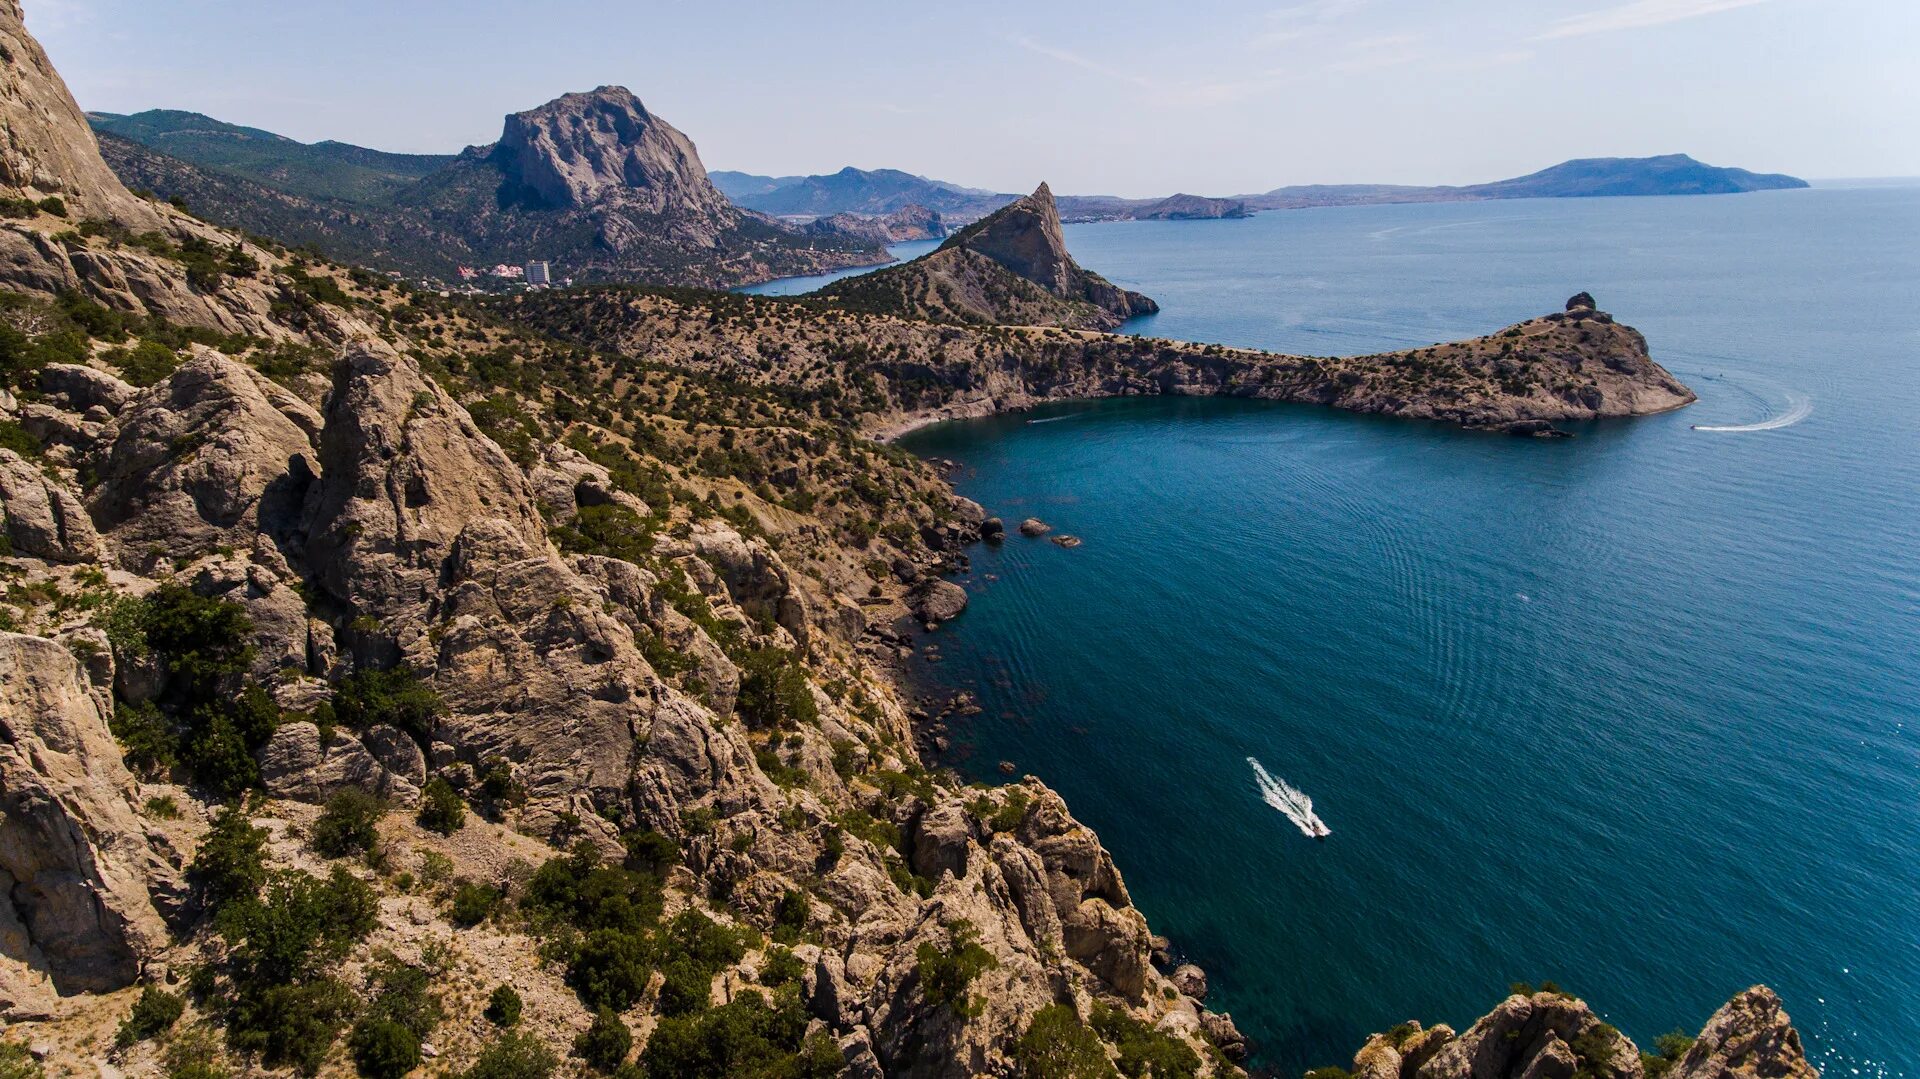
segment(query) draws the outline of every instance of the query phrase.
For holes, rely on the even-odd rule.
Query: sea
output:
[[[971,778],[998,782],[1003,761],[1054,786],[1113,853],[1136,903],[1257,1045],[1254,1063],[1281,1075],[1346,1060],[1368,1035],[1407,1019],[1465,1027],[1519,983],[1554,981],[1644,1045],[1673,1028],[1692,1033],[1733,993],[1759,982],[1780,992],[1815,1065],[1831,1077],[1920,1075],[1920,186],[1821,187],[1729,196],[1530,200],[1274,211],[1247,220],[1091,224],[1065,230],[1077,260],[1162,304],[1126,332],[1302,353],[1363,354],[1479,335],[1554,309],[1579,290],[1648,337],[1653,355],[1701,397],[1674,414],[1573,426],[1575,439],[1537,441],[1305,406],[1220,399],[1092,400],[926,428],[902,440],[914,453],[956,461],[955,487],[1010,523],[1032,515],[1083,541],[1077,548],[1020,537],[972,549],[968,612],[924,640],[939,647],[921,677],[978,696],[984,712],[954,724],[957,766]]]

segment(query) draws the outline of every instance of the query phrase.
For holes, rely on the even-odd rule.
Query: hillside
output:
[[[915,204],[963,221],[973,220],[1013,200],[1017,196],[996,194],[937,181],[890,169],[868,171],[849,167],[835,174],[780,178],[730,174],[728,195],[741,207],[773,215],[803,215],[826,216],[838,213],[885,215]]]
[[[201,114],[174,110],[152,110],[131,115],[90,113],[87,119],[97,133],[111,134],[181,160],[249,179],[287,193],[314,199],[366,203],[383,203],[401,188],[452,163],[453,155],[420,155],[389,153],[332,141],[306,144],[263,130],[226,123]]]
[[[1150,298],[1121,289],[1079,266],[1067,251],[1055,202],[1044,183],[1036,191],[950,236],[939,250],[906,264],[836,282],[818,293],[824,301],[855,310],[940,322],[1051,325],[1079,328],[1113,328],[1132,316],[1158,310]]]
[[[180,112],[92,118],[108,139],[107,157],[126,183],[181,202],[215,222],[313,248],[330,256],[443,281],[455,280],[459,267],[548,260],[558,275],[583,280],[626,280],[721,287],[885,261],[886,255],[869,237],[805,234],[733,207],[710,183],[691,141],[622,88],[603,87],[507,117],[500,141],[447,158],[389,155],[336,143],[306,144]]]

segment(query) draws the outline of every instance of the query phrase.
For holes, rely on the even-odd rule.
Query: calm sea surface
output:
[[[771,296],[797,295],[814,291],[841,278],[860,275],[882,268],[880,265],[840,270],[822,274],[777,279],[733,290],[747,294]],[[887,251],[899,261],[908,261],[935,250],[942,241],[936,240],[911,241],[890,245]]]
[[[1021,538],[974,552],[970,611],[935,636],[945,657],[931,676],[978,692],[986,712],[959,726],[967,772],[992,780],[1003,758],[1055,785],[1112,850],[1151,923],[1211,974],[1214,1007],[1230,1010],[1276,1070],[1343,1061],[1368,1033],[1407,1018],[1466,1024],[1520,980],[1558,980],[1640,1041],[1700,1023],[1733,992],[1762,981],[1781,991],[1817,1064],[1832,1075],[1920,1075],[1920,267],[1920,189],[1815,190],[1724,197],[1552,200],[1274,212],[1246,221],[1113,224],[1068,228],[1077,258],[1164,305],[1137,332],[1298,352],[1361,353],[1476,335],[1552,309],[1580,289],[1648,336],[1657,358],[1702,395],[1682,413],[1581,428],[1575,440],[1536,442],[1305,407],[1222,400],[1141,400],[1075,404],[919,431],[908,447],[961,462],[957,487],[1010,521],[1034,514],[1086,542],[1076,550]],[[1333,834],[1317,843],[1264,800],[1249,758],[1308,795]]]

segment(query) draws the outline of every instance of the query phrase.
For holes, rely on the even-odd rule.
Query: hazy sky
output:
[[[785,174],[887,166],[999,190],[1027,190],[1042,178],[1070,194],[1242,193],[1311,182],[1465,183],[1524,173],[1569,157],[1687,152],[1705,161],[1820,178],[1920,174],[1920,0],[1401,0],[1010,2],[649,2],[637,0],[25,0],[28,20],[85,108],[121,112],[160,107],[189,109],[311,141],[328,137],[389,150],[449,152],[498,137],[502,115],[605,82],[624,85],[695,140],[708,167]]]

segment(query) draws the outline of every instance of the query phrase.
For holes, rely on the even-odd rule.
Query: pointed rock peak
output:
[[[1011,271],[1038,284],[1057,295],[1067,295],[1080,271],[1068,253],[1053,196],[1044,181],[1032,194],[1008,204],[952,237],[948,245],[965,248],[992,259]]]
[[[162,215],[127,191],[104,163],[86,118],[36,39],[26,29],[19,0],[0,0],[0,192],[10,197],[38,200],[56,196],[68,205],[73,217],[109,218],[149,229],[158,225]]]

